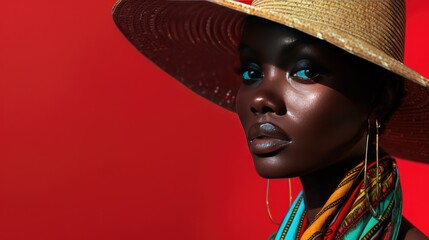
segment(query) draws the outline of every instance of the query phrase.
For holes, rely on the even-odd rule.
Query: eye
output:
[[[291,78],[301,82],[304,83],[312,83],[316,81],[321,80],[320,77],[322,77],[326,71],[318,64],[314,61],[310,59],[302,59],[298,61],[297,61],[295,66],[291,72]]]
[[[308,68],[299,70],[294,74],[292,75],[295,77],[306,80],[313,80],[319,76],[319,73],[317,71]]]
[[[263,78],[263,74],[261,69],[258,64],[252,63],[243,68],[242,73],[242,77],[245,83],[252,83],[256,81],[264,79]]]

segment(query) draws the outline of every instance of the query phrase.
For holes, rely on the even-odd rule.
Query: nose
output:
[[[280,101],[273,101],[272,97],[269,98],[265,96],[261,96],[254,98],[254,99],[253,103],[250,108],[250,109],[253,114],[257,115],[262,114],[273,113],[277,115],[285,115],[286,113],[286,109],[285,104],[280,103]]]
[[[255,115],[271,113],[281,116],[286,114],[287,110],[285,101],[286,85],[286,80],[283,78],[276,75],[282,75],[277,73],[270,76],[265,76],[261,83],[254,89],[254,94],[250,106],[250,111]]]

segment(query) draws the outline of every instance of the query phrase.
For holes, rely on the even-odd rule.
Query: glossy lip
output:
[[[249,144],[251,152],[257,155],[262,156],[270,156],[275,154],[288,145],[292,142],[289,136],[279,127],[272,123],[267,122],[263,123],[257,123],[253,125],[249,128],[248,133]]]

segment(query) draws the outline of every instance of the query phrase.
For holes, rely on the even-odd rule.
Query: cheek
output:
[[[294,122],[294,125],[296,125],[304,127],[308,124],[313,125],[312,123],[318,121],[313,121],[314,115],[321,115],[317,112],[322,111],[323,113],[323,109],[320,109],[319,103],[320,95],[319,93],[307,91],[297,91],[291,90],[293,91],[286,91],[284,97],[286,103],[287,115],[290,120]]]
[[[353,138],[360,131],[363,122],[366,122],[366,116],[362,112],[357,105],[341,94],[329,88],[323,87],[318,87],[317,91],[313,91],[309,94],[303,95],[291,93],[285,96],[289,99],[288,115],[295,125],[294,131],[296,136],[296,140],[303,149],[313,148],[323,150],[329,150],[323,148],[332,148],[341,145]]]
[[[249,127],[247,125],[254,121],[255,115],[251,110],[252,103],[254,100],[255,94],[256,93],[251,90],[248,89],[248,86],[242,85],[239,89],[236,96],[236,111],[240,120],[241,124],[243,128]]]
[[[240,87],[236,97],[236,111],[240,120],[242,126],[243,126],[246,118],[246,115],[249,110],[245,109],[246,100],[243,93],[242,88],[243,87]]]

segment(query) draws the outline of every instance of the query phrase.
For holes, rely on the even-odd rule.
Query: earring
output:
[[[371,213],[376,219],[380,220],[381,215],[378,204],[377,205],[376,209],[375,210],[371,203],[370,198],[368,191],[369,188],[368,183],[367,164],[368,166],[368,153],[371,131],[371,124],[369,118],[368,120],[368,126],[366,142],[365,156],[364,165],[364,191],[366,200],[368,204],[369,209]],[[375,122],[375,150],[376,158],[375,156],[376,162],[376,181],[375,186],[376,184],[375,202],[378,202],[380,191],[379,166],[379,131],[380,125],[377,119]]]
[[[266,207],[267,213],[272,223],[277,224],[275,225],[280,225],[280,223],[274,220],[271,213],[269,205],[269,193],[270,183],[270,179],[267,179],[266,194]],[[288,210],[292,204],[292,187],[291,180],[292,179],[288,178],[288,182],[289,196],[289,205]]]

